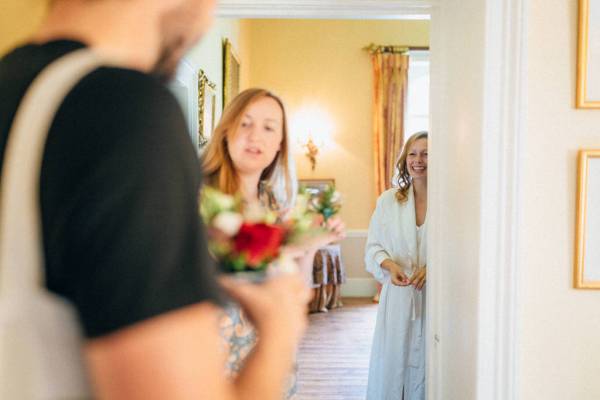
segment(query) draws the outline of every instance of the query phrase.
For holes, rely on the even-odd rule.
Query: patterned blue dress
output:
[[[232,303],[224,309],[224,313],[220,321],[220,332],[223,339],[223,345],[227,355],[226,368],[226,373],[228,377],[233,378],[238,374],[243,367],[245,361],[259,339],[254,328],[241,309],[237,304]],[[262,183],[259,186],[259,198],[263,206],[273,211],[279,211],[280,209],[273,193],[266,184]],[[294,364],[293,370],[290,376],[284,393],[281,399],[292,399],[297,391],[297,365]]]

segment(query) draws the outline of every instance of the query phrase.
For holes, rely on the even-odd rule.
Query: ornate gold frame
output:
[[[580,289],[600,289],[600,281],[584,281],[586,232],[587,216],[587,202],[589,163],[590,158],[600,158],[600,150],[580,150],[578,160],[577,220],[575,250],[574,287]]]
[[[587,80],[589,37],[589,4],[590,0],[579,0],[579,13],[578,36],[577,78],[576,97],[576,108],[596,109],[600,109],[600,99],[594,100],[587,99]],[[598,70],[596,73],[600,73]]]
[[[216,87],[215,83],[211,82],[203,70],[199,70],[198,75],[198,149],[202,150],[204,146],[208,143],[208,140],[211,135],[215,119]],[[210,122],[205,119],[206,112],[205,107],[210,106],[209,114]]]
[[[325,178],[323,179],[298,179],[299,185],[303,186],[308,189],[308,190],[311,195],[317,195],[324,191],[328,186],[335,186],[335,178]]]
[[[232,43],[227,39],[223,39],[223,108],[239,93],[240,83],[240,60],[233,48]]]

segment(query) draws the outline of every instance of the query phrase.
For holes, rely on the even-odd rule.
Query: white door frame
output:
[[[428,289],[428,400],[517,400],[517,313],[519,272],[518,241],[519,213],[522,203],[520,187],[524,137],[526,133],[524,124],[526,91],[526,46],[527,0],[220,0],[217,16],[236,18],[333,18],[370,19],[431,18],[431,93],[432,133],[428,217],[430,274]],[[473,142],[476,154],[474,167],[479,168],[470,194],[478,196],[472,218],[465,222],[473,234],[463,246],[474,246],[475,258],[463,269],[449,258],[448,235],[458,235],[454,243],[461,243],[460,229],[447,222],[448,209],[444,206],[448,199],[459,198],[466,189],[449,180],[461,178],[445,176],[447,163],[459,163],[455,147]],[[474,300],[470,300],[469,307],[449,310],[443,306],[455,294],[447,287],[453,278],[451,270],[473,274]],[[459,333],[453,332],[453,325],[462,329],[461,318],[470,320],[464,324],[465,334],[472,338],[473,363],[449,359]],[[479,114],[471,121],[445,111],[460,97],[465,81],[476,85],[475,96],[467,101],[461,110],[466,114],[472,111]],[[448,41],[462,35],[481,35],[481,39],[471,58],[459,59],[451,52],[458,45]],[[440,367],[450,365],[457,369],[468,369],[466,376],[473,377],[472,381],[454,382],[454,376]],[[458,74],[462,62],[473,62],[481,66],[477,74],[466,79]],[[474,316],[461,315],[475,309]]]
[[[239,0],[220,0],[217,15],[222,17],[235,18],[293,18],[326,19],[396,19],[400,17],[407,18],[427,18],[430,14],[433,1],[421,0],[290,0],[263,0],[259,1]]]

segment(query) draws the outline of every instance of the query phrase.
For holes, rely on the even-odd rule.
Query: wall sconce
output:
[[[317,157],[325,151],[329,149],[332,141],[330,136],[335,129],[331,116],[324,110],[322,106],[314,105],[304,105],[292,114],[290,126],[297,145],[298,154],[303,153],[308,159],[310,163],[312,172],[316,169]]]
[[[306,155],[309,160],[311,164],[311,170],[314,171],[316,166],[316,156],[318,155],[319,151],[319,146],[316,145],[311,136],[308,136],[308,141],[304,144],[301,146],[306,149],[305,155]]]

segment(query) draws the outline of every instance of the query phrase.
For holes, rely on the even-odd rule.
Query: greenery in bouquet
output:
[[[200,212],[203,220],[206,225],[209,237],[209,249],[225,272],[260,271],[265,271],[268,265],[277,259],[282,265],[284,260],[279,260],[281,248],[285,245],[293,243],[306,235],[310,235],[314,228],[314,215],[308,208],[308,199],[300,195],[296,204],[287,214],[285,219],[257,204],[244,204],[240,197],[225,194],[211,187],[206,187],[202,189],[200,204]]]
[[[340,193],[336,190],[334,185],[327,185],[324,190],[311,197],[308,206],[309,210],[322,215],[325,222],[340,211],[342,203]]]
[[[305,239],[322,234],[326,231],[319,223],[318,214],[309,206],[310,202],[310,194],[301,188],[296,197],[296,201],[294,206],[286,215],[284,224],[288,227],[288,231],[287,242],[290,244],[297,244],[303,242]]]

